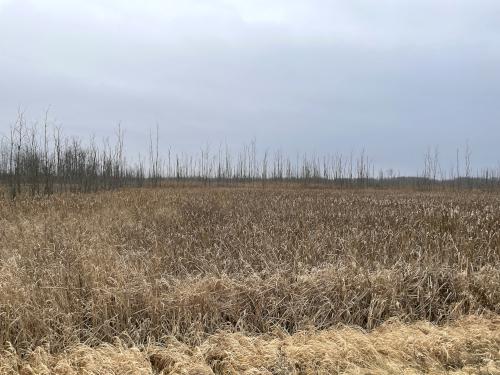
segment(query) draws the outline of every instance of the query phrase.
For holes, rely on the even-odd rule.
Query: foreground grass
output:
[[[346,327],[319,331],[313,330],[296,333],[292,335],[276,331],[267,335],[249,336],[238,333],[219,333],[211,336],[197,346],[188,346],[171,337],[165,338],[161,344],[135,347],[121,341],[93,348],[83,345],[74,346],[56,355],[50,354],[47,348],[39,348],[22,358],[12,349],[4,351],[0,356],[0,372],[7,375],[54,374],[64,375],[81,374],[93,375],[102,374],[189,374],[193,375],[216,374],[331,374],[336,373],[359,374],[416,374],[420,373],[447,374],[498,374],[500,370],[500,320],[496,318],[466,318],[443,327],[421,322],[405,325],[398,322],[389,322],[369,333]]]
[[[498,366],[498,317],[500,310],[500,195],[475,192],[343,191],[277,186],[263,189],[258,187],[137,189],[82,195],[65,194],[37,200],[1,201],[0,206],[0,343],[4,348],[1,373],[21,371],[48,374],[57,370],[62,373],[125,373],[126,366],[138,366],[127,373],[144,373],[188,369],[182,363],[198,364],[200,373],[267,373],[362,372],[440,371],[493,370]],[[367,330],[368,335],[354,328],[338,329],[339,324]],[[122,362],[130,364],[113,372],[112,368]],[[104,346],[119,340],[121,345]]]

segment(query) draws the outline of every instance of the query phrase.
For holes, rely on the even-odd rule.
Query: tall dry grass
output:
[[[196,346],[188,346],[171,337],[165,338],[162,344],[135,347],[121,341],[93,348],[83,345],[74,346],[59,354],[51,354],[49,348],[40,347],[22,358],[11,348],[0,353],[0,373],[8,375],[30,375],[41,374],[74,375],[80,374],[95,375],[107,374],[122,375],[185,374],[189,375],[238,374],[351,374],[498,374],[500,370],[500,322],[496,319],[466,318],[443,327],[421,322],[407,325],[392,321],[369,333],[346,327],[321,331],[309,330],[290,335],[276,331],[267,335],[249,336],[238,333],[218,333]]]
[[[500,196],[478,192],[344,191],[323,188],[311,189],[278,185],[270,187],[136,189],[85,195],[65,194],[43,198],[0,202],[0,342],[18,353],[9,357],[5,352],[0,361],[26,361],[15,356],[41,352],[45,366],[82,357],[126,355],[143,362],[145,353],[127,349],[161,343],[166,336],[179,341],[193,352],[219,339],[267,354],[268,350],[252,346],[255,340],[266,349],[269,332],[286,332],[284,342],[307,340],[302,332],[315,332],[311,339],[328,348],[332,327],[342,324],[373,330],[394,318],[405,324],[421,320],[446,325],[467,315],[485,315],[486,327],[494,327],[492,337],[478,335],[479,342],[486,340],[487,353],[498,353],[498,314],[500,310]],[[326,363],[315,359],[316,348],[304,371],[294,367],[295,373],[310,373],[317,362],[318,370],[349,369],[328,358],[338,351],[339,342],[324,356]],[[232,354],[219,366],[206,365],[215,373],[244,373],[227,365],[239,354]],[[127,348],[87,349],[117,340],[127,343]],[[466,344],[460,350],[464,352],[477,342],[466,339],[466,329],[456,332]],[[411,359],[405,355],[390,370],[396,373]],[[436,369],[455,368],[440,359]],[[420,323],[397,329],[417,331]],[[365,365],[358,364],[351,370],[361,374]],[[81,365],[69,363],[68,374]],[[143,373],[152,372],[149,361]],[[263,365],[272,374],[273,365]],[[474,319],[475,329],[483,324]],[[38,365],[26,360],[33,369]],[[138,367],[130,373],[141,373]]]
[[[341,322],[371,328],[392,316],[440,321],[456,315],[499,310],[500,207],[497,195],[466,194],[423,194],[367,192],[346,193],[329,190],[246,189],[174,189],[126,191],[85,196],[65,195],[46,199],[2,203],[0,228],[2,339],[20,347],[46,340],[62,343],[66,341],[108,340],[125,330],[143,343],[150,335],[157,337],[167,332],[182,335],[192,331],[213,332],[222,327],[242,328],[259,333],[277,325],[292,332],[309,323],[322,328]]]

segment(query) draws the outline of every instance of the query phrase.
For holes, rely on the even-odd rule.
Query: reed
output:
[[[36,200],[29,198],[1,202],[0,207],[0,342],[8,342],[22,352],[47,343],[55,352],[82,343],[93,346],[126,335],[138,346],[170,335],[190,345],[199,344],[203,338],[222,330],[261,335],[278,328],[292,334],[310,327],[321,330],[343,324],[358,326],[370,330],[393,318],[409,323],[422,320],[442,324],[467,315],[496,314],[500,312],[500,204],[498,194],[475,192],[416,192],[292,187],[286,185],[262,187],[185,187],[129,189],[80,195],[67,193]]]

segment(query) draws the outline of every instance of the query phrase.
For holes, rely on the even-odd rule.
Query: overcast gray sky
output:
[[[147,147],[149,129],[159,123],[162,142],[180,150],[194,150],[207,143],[216,145],[221,141],[236,146],[255,137],[261,147],[278,147],[286,151],[349,152],[364,147],[379,167],[392,166],[406,172],[420,167],[427,146],[439,145],[443,159],[453,160],[455,148],[469,141],[474,166],[495,165],[500,159],[500,0],[180,0],[176,1],[78,0],[0,0],[0,132],[5,133],[15,118],[18,107],[23,108],[31,119],[37,119],[50,104],[52,118],[64,127],[66,134],[107,136],[112,133],[119,121],[126,130],[126,141],[132,151]]]

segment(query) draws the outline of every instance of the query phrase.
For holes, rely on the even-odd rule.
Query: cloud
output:
[[[497,99],[500,95],[500,45],[499,2],[487,0],[470,1],[398,0],[353,0],[348,2],[337,0],[193,0],[175,1],[19,0],[8,4],[0,14],[0,132],[9,122],[20,104],[37,113],[50,104],[60,120],[74,131],[108,133],[120,119],[130,133],[148,133],[143,130],[159,120],[165,139],[198,146],[208,139],[239,143],[254,136],[263,144],[285,148],[322,151],[343,150],[366,146],[389,164],[396,158],[405,166],[419,165],[422,151],[429,144],[441,143],[443,155],[468,138],[479,149],[477,159],[490,160],[486,154],[500,134],[496,120],[500,115]],[[391,153],[395,149],[408,151],[408,155]]]
[[[0,0],[0,11],[10,3],[13,1],[11,0]]]

